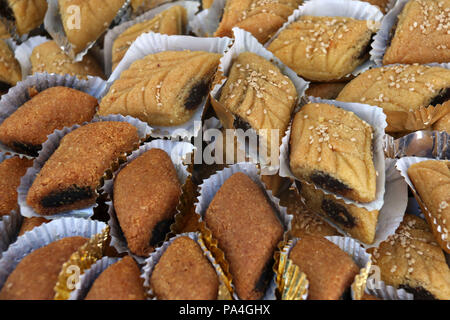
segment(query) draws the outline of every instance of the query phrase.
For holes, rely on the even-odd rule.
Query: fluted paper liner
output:
[[[15,56],[19,63],[21,67],[22,73],[22,79],[24,79],[31,74],[32,68],[31,60],[30,59],[34,48],[46,42],[51,40],[47,38],[42,36],[36,36],[30,38],[26,41],[19,45],[15,50]]]
[[[55,291],[55,300],[69,300],[71,293],[76,287],[80,280],[78,276],[82,274],[94,264],[95,262],[103,257],[109,235],[109,228],[107,225],[101,233],[93,235],[90,240],[83,245],[75,252],[71,256],[68,261],[63,264],[62,269],[58,277],[58,279],[54,289]]]
[[[197,36],[202,37],[213,37],[214,34],[218,27],[226,4],[226,0],[214,0],[214,1],[211,7],[198,13],[191,23],[192,30]]]
[[[41,215],[34,211],[32,207],[28,205],[26,200],[28,192],[41,169],[59,146],[61,141],[66,135],[82,126],[96,122],[112,121],[117,122],[125,122],[129,123],[137,128],[139,137],[143,141],[148,138],[152,129],[146,124],[139,120],[129,116],[125,117],[120,115],[111,115],[104,117],[95,117],[92,121],[84,123],[80,125],[75,125],[69,128],[67,127],[61,130],[55,130],[54,133],[48,136],[48,140],[44,143],[38,157],[33,161],[33,167],[30,167],[24,177],[22,177],[20,185],[18,189],[18,201],[22,215],[28,217],[44,217],[48,219],[52,219],[69,216],[88,217],[94,215],[94,209],[99,205],[96,203],[86,208],[67,211],[52,215]],[[127,155],[123,154],[111,164],[110,169],[108,169],[100,180],[100,187],[106,181],[112,179],[112,174],[119,165],[125,161]],[[97,197],[99,194],[98,190],[96,190]],[[137,144],[134,148],[138,148]]]
[[[394,287],[387,285],[382,281],[378,281],[369,277],[367,283],[365,290],[366,293],[377,297],[384,300],[414,300],[413,294],[409,293],[403,289],[398,289]]]
[[[145,260],[145,265],[142,270],[141,278],[144,279],[144,287],[146,288],[148,296],[153,299],[157,299],[150,284],[150,278],[156,266],[167,249],[171,245],[175,239],[186,236],[196,242],[200,247],[203,253],[214,268],[218,277],[219,283],[218,296],[218,300],[231,300],[231,296],[228,288],[229,284],[229,280],[224,273],[221,267],[218,263],[213,255],[208,249],[204,242],[200,233],[198,232],[193,232],[189,233],[184,233],[176,236],[165,242]]]

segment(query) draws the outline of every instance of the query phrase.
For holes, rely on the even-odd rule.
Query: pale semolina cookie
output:
[[[43,23],[44,19],[47,9],[47,0],[6,0],[8,1],[3,1],[2,6],[6,6],[2,10],[6,11],[1,13],[9,20],[14,21],[17,33],[22,36],[22,35],[26,34],[34,29],[39,27]]]

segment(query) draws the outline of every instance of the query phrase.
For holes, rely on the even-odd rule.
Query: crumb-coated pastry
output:
[[[367,59],[370,48],[370,42],[374,31],[369,28],[370,24],[366,21],[340,17],[325,17],[303,16],[298,20],[291,24],[275,38],[268,48],[277,57],[284,63],[302,77],[314,81],[325,81],[338,80],[344,78],[352,72]]]
[[[372,151],[373,129],[370,125],[358,117],[353,113],[332,105],[312,103],[304,106],[295,116],[291,130],[290,147],[290,169],[296,177],[331,192],[359,202],[370,202],[376,199],[376,173],[374,165]]]
[[[230,266],[230,270],[237,295],[244,300],[258,300],[264,295],[268,283],[272,276],[273,255],[283,235],[283,228],[272,205],[269,201],[264,191],[244,173],[236,173],[226,180],[214,197],[208,208],[204,219],[214,238],[218,240],[219,248],[224,251],[226,259]]]
[[[318,97],[323,99],[332,100],[336,99],[339,94],[346,85],[348,83],[344,82],[333,82],[329,83],[311,83],[305,93],[308,96]]]
[[[47,136],[54,132],[56,129],[60,129],[91,120],[95,114],[98,103],[96,98],[84,92],[66,87],[51,87],[39,93],[26,102],[0,124],[0,141],[11,148],[18,152],[33,156],[37,156],[42,144],[47,140]]]
[[[383,64],[387,64],[402,63],[406,64],[419,63],[423,64],[436,62],[443,63],[450,61],[450,32],[448,28],[450,20],[450,0],[410,0],[405,6],[398,17],[398,20],[391,32],[393,36],[383,58]]]
[[[67,74],[78,77],[82,79],[87,79],[87,76],[96,76],[101,78],[105,78],[101,66],[89,52],[84,56],[82,61],[78,62],[74,62],[71,58],[62,51],[55,41],[48,41],[35,47],[32,52],[30,59],[32,67],[32,74],[39,72],[39,73],[48,72],[46,73]]]
[[[251,33],[260,43],[264,44],[275,34],[277,30],[281,28],[288,18],[293,12],[304,1],[300,0],[227,0],[225,6],[223,16],[215,33],[214,36],[219,37],[233,37],[232,28],[238,27]]]
[[[308,297],[309,300],[339,300],[354,281],[355,276],[359,273],[359,269],[351,257],[336,245],[325,238],[305,235],[296,244],[289,253],[289,258],[299,267],[301,271],[305,273],[309,282]]]
[[[33,230],[34,228],[46,223],[50,221],[46,219],[41,217],[33,217],[27,218],[29,217],[24,217],[23,220],[18,236],[20,236],[29,231]]]
[[[146,256],[153,251],[157,244],[164,240],[166,234],[170,231],[169,227],[173,223],[182,190],[178,179],[176,170],[169,156],[164,150],[154,148],[146,152],[134,160],[119,172],[114,182],[114,207],[121,229],[124,234],[131,252],[140,256]]]
[[[395,234],[390,236],[386,241],[382,242],[378,248],[367,250],[372,253],[373,264],[379,267],[381,272],[381,280],[388,285],[403,289],[414,294],[414,298],[420,300],[437,299],[450,300],[450,270],[448,266],[443,252],[436,242],[428,224],[417,216],[406,214],[403,221],[400,225]]]
[[[140,276],[141,273],[139,267],[132,257],[126,256],[110,266],[100,274],[100,276],[95,280],[86,297],[85,300],[145,300],[146,296],[144,288],[144,280]]]
[[[434,220],[442,227],[440,232],[432,228],[436,238],[440,240],[442,235],[444,241],[450,242],[450,236],[449,232],[450,228],[450,161],[429,160],[413,164],[408,170],[408,175],[420,197]]]
[[[176,5],[160,13],[153,18],[149,20],[135,24],[127,29],[116,38],[113,44],[112,51],[112,69],[114,70],[120,62],[133,42],[142,34],[151,32],[169,35],[180,35],[185,34],[187,22],[187,12],[185,8],[179,5]]]
[[[106,1],[102,0],[58,0],[60,14],[66,37],[72,46],[74,54],[77,54],[81,52],[92,42],[97,40],[105,30],[106,31],[121,8],[127,0],[110,0]],[[74,22],[74,11],[69,9],[74,5],[79,7],[80,13],[79,21]],[[79,26],[75,23],[79,22]]]
[[[155,126],[175,126],[183,124],[191,118],[202,101],[208,94],[210,85],[220,61],[220,54],[197,51],[166,51],[147,56],[134,62],[128,69],[121,73],[120,78],[113,83],[108,93],[101,101],[98,113],[100,115],[116,114],[129,115]]]
[[[0,87],[7,87],[16,85],[17,82],[21,80],[22,77],[20,64],[15,58],[13,50],[11,49],[5,41],[0,39]]]
[[[151,275],[150,284],[154,294],[159,300],[213,300],[217,299],[219,284],[218,277],[215,270],[196,242],[188,237],[184,236],[176,239],[170,244],[155,267]]]
[[[18,208],[17,197],[17,188],[19,187],[21,179],[25,174],[27,170],[33,163],[33,161],[28,159],[16,156],[5,160],[0,163],[0,217],[4,215],[9,215],[12,210],[16,210]]]
[[[60,144],[41,169],[29,190],[26,201],[36,212],[42,215],[49,215],[70,210],[79,209],[89,206],[95,203],[97,196],[97,190],[105,173],[119,157],[133,150],[139,142],[139,138],[136,127],[126,122],[114,122],[107,121],[87,124],[69,133],[61,140]]]
[[[7,39],[11,37],[11,36],[5,24],[1,21],[0,22],[0,39]]]
[[[55,295],[54,288],[57,282],[62,266],[78,248],[85,244],[88,239],[76,236],[78,237],[69,237],[53,242],[46,246],[38,249],[34,251],[22,259],[16,267],[14,271],[10,274],[0,292],[0,300],[53,300]]]
[[[5,18],[14,22],[17,33],[21,36],[29,32],[38,27],[43,23],[44,19],[47,9],[47,0],[3,0],[0,11]]]
[[[342,200],[326,194],[312,185],[306,182],[296,181],[296,185],[299,192],[307,207],[313,212],[332,221],[336,225],[353,237],[368,245],[374,242],[377,225],[379,212],[378,210],[370,211],[352,204],[347,204]]]
[[[435,131],[441,131],[445,132],[450,133],[450,111],[449,113],[440,119],[433,125],[432,129]],[[449,107],[450,109],[450,104]],[[449,101],[450,103],[450,100]]]
[[[295,86],[289,78],[281,73],[278,67],[260,56],[250,52],[244,52],[239,55],[232,65],[227,81],[222,90],[221,96],[219,101],[224,107],[234,115],[235,119],[233,124],[234,128],[246,130],[250,128],[254,129],[258,135],[262,135],[270,155],[271,144],[277,145],[281,145],[281,140],[288,127],[292,113],[297,102],[298,97]],[[279,130],[279,141],[272,142],[272,129]]]

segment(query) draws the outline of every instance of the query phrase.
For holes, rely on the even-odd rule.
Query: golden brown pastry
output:
[[[436,131],[443,131],[449,133],[450,133],[450,111],[449,113],[436,122],[433,126],[432,129]]]
[[[419,63],[423,64],[435,62],[443,63],[450,61],[450,33],[448,28],[448,24],[450,20],[450,0],[411,0],[406,4],[398,18],[397,23],[391,31],[394,35],[387,49],[383,58],[383,65],[398,63],[406,64]]]
[[[202,7],[203,9],[207,9],[211,7],[214,1],[215,0],[202,0]]]
[[[7,39],[11,37],[11,36],[5,24],[1,21],[0,22],[0,39]]]
[[[348,83],[344,82],[334,82],[330,83],[311,83],[305,93],[308,96],[318,97],[323,99],[332,100],[336,99],[339,94],[346,85]]]
[[[175,1],[176,0],[131,0],[131,4],[133,11],[136,16],[144,13],[163,4]]]
[[[21,80],[22,78],[21,68],[19,62],[15,58],[14,53],[6,42],[6,41],[0,39],[0,83],[2,83],[6,86],[14,86],[17,82]]]
[[[5,6],[5,17],[9,20],[14,21],[17,33],[21,36],[27,33],[40,26],[43,22],[47,8],[47,0],[7,0],[2,2],[2,6]]]
[[[284,63],[302,77],[310,80],[323,82],[343,79],[369,58],[371,36],[375,32],[369,28],[370,24],[366,21],[340,17],[325,17],[303,16],[295,22],[291,24],[277,36],[268,48],[277,57]]]
[[[257,38],[260,43],[266,43],[287,20],[292,13],[303,1],[301,0],[227,0],[222,19],[214,35],[217,37],[233,37],[232,28],[237,27],[247,31]]]

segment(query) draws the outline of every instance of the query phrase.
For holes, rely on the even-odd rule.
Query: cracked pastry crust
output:
[[[337,100],[348,102],[356,102],[381,107],[387,116],[388,127],[386,129],[387,133],[405,132],[404,124],[409,112],[432,105],[442,104],[450,98],[450,71],[444,68],[419,65],[414,65],[395,65],[372,69],[365,72],[350,82],[341,92],[337,98]]]
[[[18,35],[22,35],[26,34],[34,29],[39,27],[43,22],[47,9],[47,0],[6,0],[7,4],[2,3],[1,5],[4,6],[5,14],[6,18],[14,21]]]
[[[406,214],[403,221],[400,225],[395,234],[391,236],[377,248],[368,250],[372,253],[373,264],[379,267],[381,272],[381,280],[387,284],[398,288],[402,288],[409,292],[413,293],[415,299],[435,299],[450,300],[450,269],[446,262],[443,252],[435,241],[428,224],[417,216]]]
[[[134,25],[130,27],[117,37],[113,44],[112,53],[112,60],[113,70],[115,69],[122,59],[133,42],[143,33],[151,32],[169,35],[181,35],[186,32],[187,18],[187,10],[183,7],[178,5],[170,8],[158,14],[154,18]]]
[[[74,62],[70,57],[66,55],[54,41],[48,41],[35,47],[30,58],[32,69],[32,74],[37,73],[44,73],[42,72],[61,74],[68,74],[82,79],[86,79],[90,76],[96,76],[101,78],[105,78],[102,69],[93,56],[89,53],[84,56],[82,61],[78,62]]]
[[[197,243],[188,237],[184,236],[174,240],[163,254],[155,267],[150,279],[150,285],[154,293],[159,300],[216,300],[219,288],[218,277],[215,270]]]
[[[331,105],[312,103],[304,106],[295,116],[292,127],[290,142],[290,166],[293,173],[297,178],[313,184],[330,192],[341,195],[358,202],[370,202],[376,199],[376,174],[373,160],[372,149],[373,131],[372,127],[353,113]]]
[[[277,57],[300,76],[306,79],[323,82],[343,79],[352,72],[367,59],[370,48],[370,42],[374,31],[369,28],[369,23],[365,21],[340,17],[325,17],[303,16],[298,20],[291,24],[275,38],[268,48]]]
[[[151,149],[128,164],[117,176],[114,183],[114,206],[119,223],[131,252],[140,256],[145,256],[154,251],[155,246],[164,240],[174,219],[181,194],[181,186],[178,179],[176,170],[169,156],[165,151],[158,149]]]
[[[77,54],[81,52],[92,42],[98,39],[104,31],[106,31],[118,13],[119,9],[123,6],[126,0],[110,0],[106,1],[102,0],[58,0],[61,18],[64,29],[67,39],[72,45],[74,53]],[[78,6],[80,10],[79,28],[74,27],[74,14],[72,10],[69,10],[71,6]]]
[[[97,196],[97,189],[101,184],[101,179],[107,171],[119,157],[133,150],[139,142],[139,138],[136,127],[126,122],[114,122],[106,121],[87,124],[75,130],[64,136],[58,147],[41,169],[29,190],[26,201],[36,212],[42,215],[49,215],[71,210],[84,208],[95,203]]]
[[[279,130],[279,141],[275,142],[279,146],[289,124],[291,115],[297,102],[298,97],[295,86],[289,78],[281,73],[277,66],[257,55],[249,52],[245,52],[240,54],[233,64],[227,81],[222,90],[220,101],[235,117],[234,124],[234,128],[246,130],[252,128],[260,135],[262,135],[267,144],[268,154],[270,154],[272,144],[270,131],[265,132],[260,130]]]
[[[100,115],[116,114],[129,115],[156,126],[176,126],[187,122],[191,118],[202,101],[207,95],[212,81],[221,58],[220,54],[198,51],[164,51],[156,54],[152,54],[134,62],[130,67],[121,74],[120,78],[113,83],[108,93],[101,102],[98,113]]]
[[[0,39],[0,83],[2,82],[8,86],[13,86],[22,79],[22,75],[21,68],[19,62],[15,58],[14,53],[5,41]]]
[[[398,63],[406,64],[419,63],[423,64],[435,62],[441,63],[450,61],[450,30],[448,29],[450,20],[450,0],[411,0],[406,4],[398,18],[398,22],[396,26],[395,33],[387,49],[383,58],[383,65]]]
[[[261,43],[265,43],[281,28],[288,18],[299,5],[304,1],[300,0],[227,0],[222,19],[214,35],[217,37],[233,37],[232,28],[237,27],[250,32]]]
[[[214,197],[208,208],[204,219],[207,226],[218,241],[218,246],[224,251],[226,259],[230,266],[230,270],[238,297],[244,300],[256,300],[262,298],[269,282],[272,277],[273,256],[278,244],[282,240],[283,228],[275,212],[264,191],[244,173],[236,173],[226,180]]]

